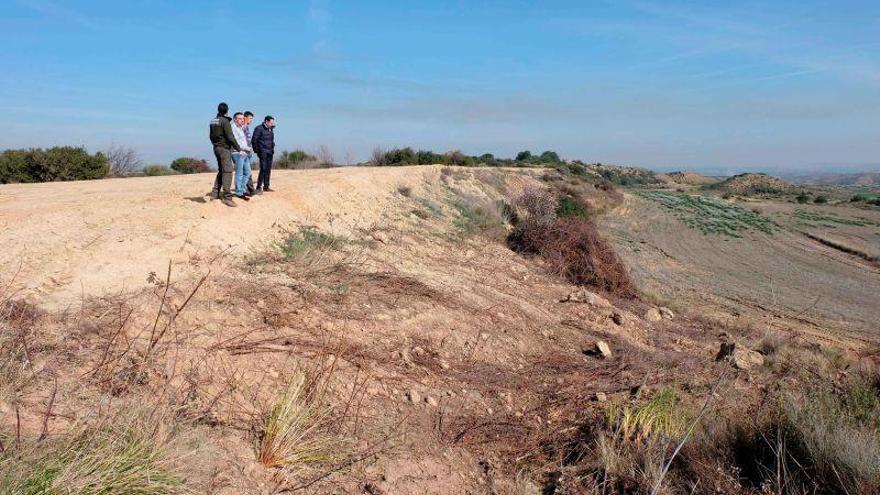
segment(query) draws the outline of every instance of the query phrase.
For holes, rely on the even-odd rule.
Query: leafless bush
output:
[[[142,162],[136,151],[130,148],[114,145],[103,152],[108,160],[109,169],[108,176],[115,177],[121,177],[128,176],[138,168]]]
[[[373,166],[384,166],[386,163],[386,152],[382,147],[377,147],[372,150],[371,157],[370,161]]]
[[[635,287],[624,264],[617,256],[609,242],[600,234],[594,224],[583,218],[572,217],[557,220],[550,223],[543,223],[528,221],[521,223],[507,240],[511,248],[519,252],[534,254],[546,259],[552,271],[562,276],[574,284],[595,286],[624,297],[634,297],[636,293]]]
[[[556,220],[556,210],[558,205],[558,201],[554,194],[547,190],[542,188],[532,186],[528,186],[522,192],[514,201],[514,206],[520,210],[519,215],[525,222],[532,223],[539,225],[549,225]]]
[[[317,157],[318,161],[321,166],[331,166],[335,164],[335,158],[330,148],[325,145],[320,145],[318,149],[316,150],[315,155]]]

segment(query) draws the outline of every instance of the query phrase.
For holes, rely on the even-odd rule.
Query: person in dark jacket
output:
[[[241,149],[234,136],[231,126],[231,120],[227,115],[229,106],[224,102],[218,105],[218,114],[209,124],[209,135],[218,165],[218,170],[212,193],[213,197],[221,200],[226,206],[235,207],[235,203],[232,199],[232,184],[235,170],[231,152],[241,153]]]
[[[274,139],[274,133],[275,121],[272,116],[266,116],[262,124],[256,127],[253,132],[252,141],[252,146],[259,159],[259,172],[256,186],[258,191],[273,192],[270,186],[270,179],[275,146]]]

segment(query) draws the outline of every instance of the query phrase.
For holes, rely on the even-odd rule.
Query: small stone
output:
[[[436,407],[440,404],[439,403],[437,399],[431,396],[427,396],[426,398],[425,396],[425,402],[428,406],[432,407]]]
[[[256,303],[256,307],[260,309],[264,309],[266,308],[266,304],[264,300],[263,299],[259,299]]]
[[[611,358],[612,354],[610,347],[607,342],[603,341],[598,341],[595,345],[595,352],[603,358]]]
[[[374,231],[371,235],[371,237],[375,240],[384,244],[388,243],[388,235],[381,231]]]
[[[645,314],[644,319],[650,322],[658,322],[663,320],[663,317],[659,309],[655,308],[650,308]]]
[[[764,359],[763,355],[756,351],[751,350],[745,347],[732,342],[726,342],[721,344],[719,351],[716,357],[716,361],[724,360],[728,362],[735,368],[745,370],[764,365]]]
[[[596,294],[585,289],[583,289],[570,293],[565,299],[560,300],[563,302],[585,303],[595,307],[604,308],[609,308],[613,306],[608,300]]]
[[[597,402],[606,402],[607,400],[607,395],[603,392],[599,392],[595,393],[594,398]]]
[[[424,356],[427,352],[421,347],[417,346],[412,349],[412,354],[418,357]]]
[[[624,320],[623,316],[619,313],[614,312],[611,316],[611,319],[615,324],[619,326],[623,325],[624,321]]]
[[[417,404],[421,402],[421,396],[418,391],[412,389],[407,392],[407,397],[410,401],[412,403]]]
[[[661,307],[660,306],[659,311],[661,315],[664,319],[668,319],[670,320],[674,319],[674,314],[669,308],[665,307]]]
[[[450,365],[447,361],[443,360],[442,360],[440,361],[439,362],[439,366],[444,370],[449,370],[451,366]]]

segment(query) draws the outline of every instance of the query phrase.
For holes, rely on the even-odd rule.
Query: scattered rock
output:
[[[421,402],[421,396],[418,391],[412,389],[407,392],[407,397],[410,401],[412,403],[417,404]]]
[[[611,319],[615,324],[619,326],[623,325],[624,321],[624,320],[623,316],[619,313],[614,312],[611,316]]]
[[[594,398],[597,402],[606,402],[607,400],[607,395],[603,392],[599,392],[595,393]]]
[[[731,342],[725,342],[721,344],[718,354],[715,359],[718,361],[725,360],[738,369],[745,370],[764,365],[764,356],[756,351],[751,350],[741,345]]]
[[[418,346],[417,346],[412,349],[412,354],[416,356],[416,357],[420,357],[425,356],[426,352],[422,347]]]
[[[658,322],[664,320],[660,310],[652,307],[646,312],[644,317],[646,321],[653,322]]]
[[[663,318],[666,319],[672,320],[674,318],[674,314],[669,308],[665,307],[660,307],[659,310],[660,313]]]
[[[263,299],[259,299],[256,303],[256,307],[260,309],[264,309],[266,308],[266,304],[264,300]]]
[[[571,293],[565,298],[560,301],[562,302],[585,303],[595,307],[609,308],[613,306],[608,300],[594,293],[584,289],[579,290]]]
[[[451,366],[450,365],[447,361],[443,360],[440,360],[439,362],[439,366],[444,370],[449,370]]]
[[[425,396],[425,402],[428,406],[432,407],[436,407],[440,404],[439,403],[437,399],[431,396],[427,396],[426,398]]]
[[[384,244],[387,244],[388,240],[389,240],[387,234],[381,231],[375,231],[371,233],[371,237],[375,240]]]
[[[612,354],[610,347],[607,342],[603,341],[598,341],[595,345],[595,349],[594,353],[599,356],[603,358],[611,358]]]

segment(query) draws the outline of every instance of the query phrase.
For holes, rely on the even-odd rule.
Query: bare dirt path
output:
[[[317,225],[324,229],[346,233],[369,226],[379,220],[397,185],[417,183],[430,174],[439,174],[439,167],[398,167],[394,168],[348,168],[273,172],[273,185],[277,192],[265,194],[235,208],[229,208],[204,196],[213,184],[214,174],[120,179],[58,183],[2,185],[0,192],[0,282],[7,283],[14,278],[13,287],[48,307],[61,308],[78,304],[83,297],[140,288],[152,271],[164,278],[169,261],[182,268],[198,258],[209,258],[222,252],[245,253],[255,246],[267,242],[280,229],[295,224]]]

